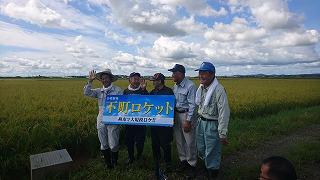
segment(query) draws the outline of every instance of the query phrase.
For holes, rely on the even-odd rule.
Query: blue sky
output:
[[[133,0],[126,1],[108,0],[13,0],[0,0],[0,76],[34,76],[38,75],[57,76],[86,75],[92,69],[98,71],[109,68],[116,74],[129,74],[133,71],[137,71],[145,75],[150,75],[159,72],[170,75],[167,70],[177,63],[182,64],[187,68],[187,75],[196,76],[195,70],[204,60],[211,61],[216,67],[218,75],[257,74],[287,74],[320,73],[320,45],[319,41],[320,21],[320,13],[316,10],[320,5],[320,1],[308,0],[217,0],[210,1],[200,0],[153,0],[149,1]]]

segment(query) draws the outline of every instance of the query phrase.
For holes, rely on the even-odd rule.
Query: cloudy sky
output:
[[[196,75],[195,69],[204,61],[210,61],[215,64],[218,75],[253,74],[263,73],[268,74],[287,74],[320,73],[320,15],[319,11],[320,1],[316,0],[173,0],[78,0],[0,0],[0,76],[25,76],[44,75],[53,76],[86,75],[89,70],[93,69],[98,71],[109,68],[116,74],[128,74],[133,71],[137,71],[145,75],[151,75],[158,71],[170,76],[167,70],[177,63],[183,64],[187,69],[187,75]]]

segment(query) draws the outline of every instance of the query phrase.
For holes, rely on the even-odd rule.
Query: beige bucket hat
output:
[[[96,74],[96,78],[99,80],[101,80],[101,76],[104,74],[106,74],[110,75],[112,82],[116,81],[118,78],[117,76],[113,75],[110,69],[106,69],[103,71],[99,72]]]

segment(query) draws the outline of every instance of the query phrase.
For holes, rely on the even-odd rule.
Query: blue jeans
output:
[[[198,154],[201,159],[204,160],[206,168],[211,170],[220,168],[221,154],[221,147],[220,140],[218,132],[218,121],[204,121],[200,119],[198,121],[196,132],[196,138]]]

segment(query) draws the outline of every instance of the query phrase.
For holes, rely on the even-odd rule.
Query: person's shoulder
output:
[[[98,87],[98,88],[91,89],[94,91],[100,91],[104,89],[102,87]]]
[[[113,85],[113,91],[118,92],[122,92],[122,89],[120,87],[116,86]]]
[[[217,85],[218,90],[219,89],[224,89],[223,85],[219,83]]]
[[[226,89],[222,86],[224,85],[221,85],[219,82],[216,88],[217,92],[221,94],[222,93],[226,93]]]
[[[118,89],[122,90],[119,86],[113,85],[114,89],[117,89],[118,91]]]
[[[194,82],[190,79],[186,77],[186,82],[189,84],[194,84]]]
[[[187,78],[186,79],[186,83],[188,88],[196,88],[196,87],[195,83],[191,80]]]
[[[144,89],[140,88],[141,89],[137,90],[138,94],[145,95],[150,93],[146,90],[148,89]]]
[[[123,90],[123,94],[128,94],[129,93],[129,89],[127,88]]]
[[[164,87],[166,91],[172,93],[170,92],[174,93],[173,92],[172,88],[166,86]]]

